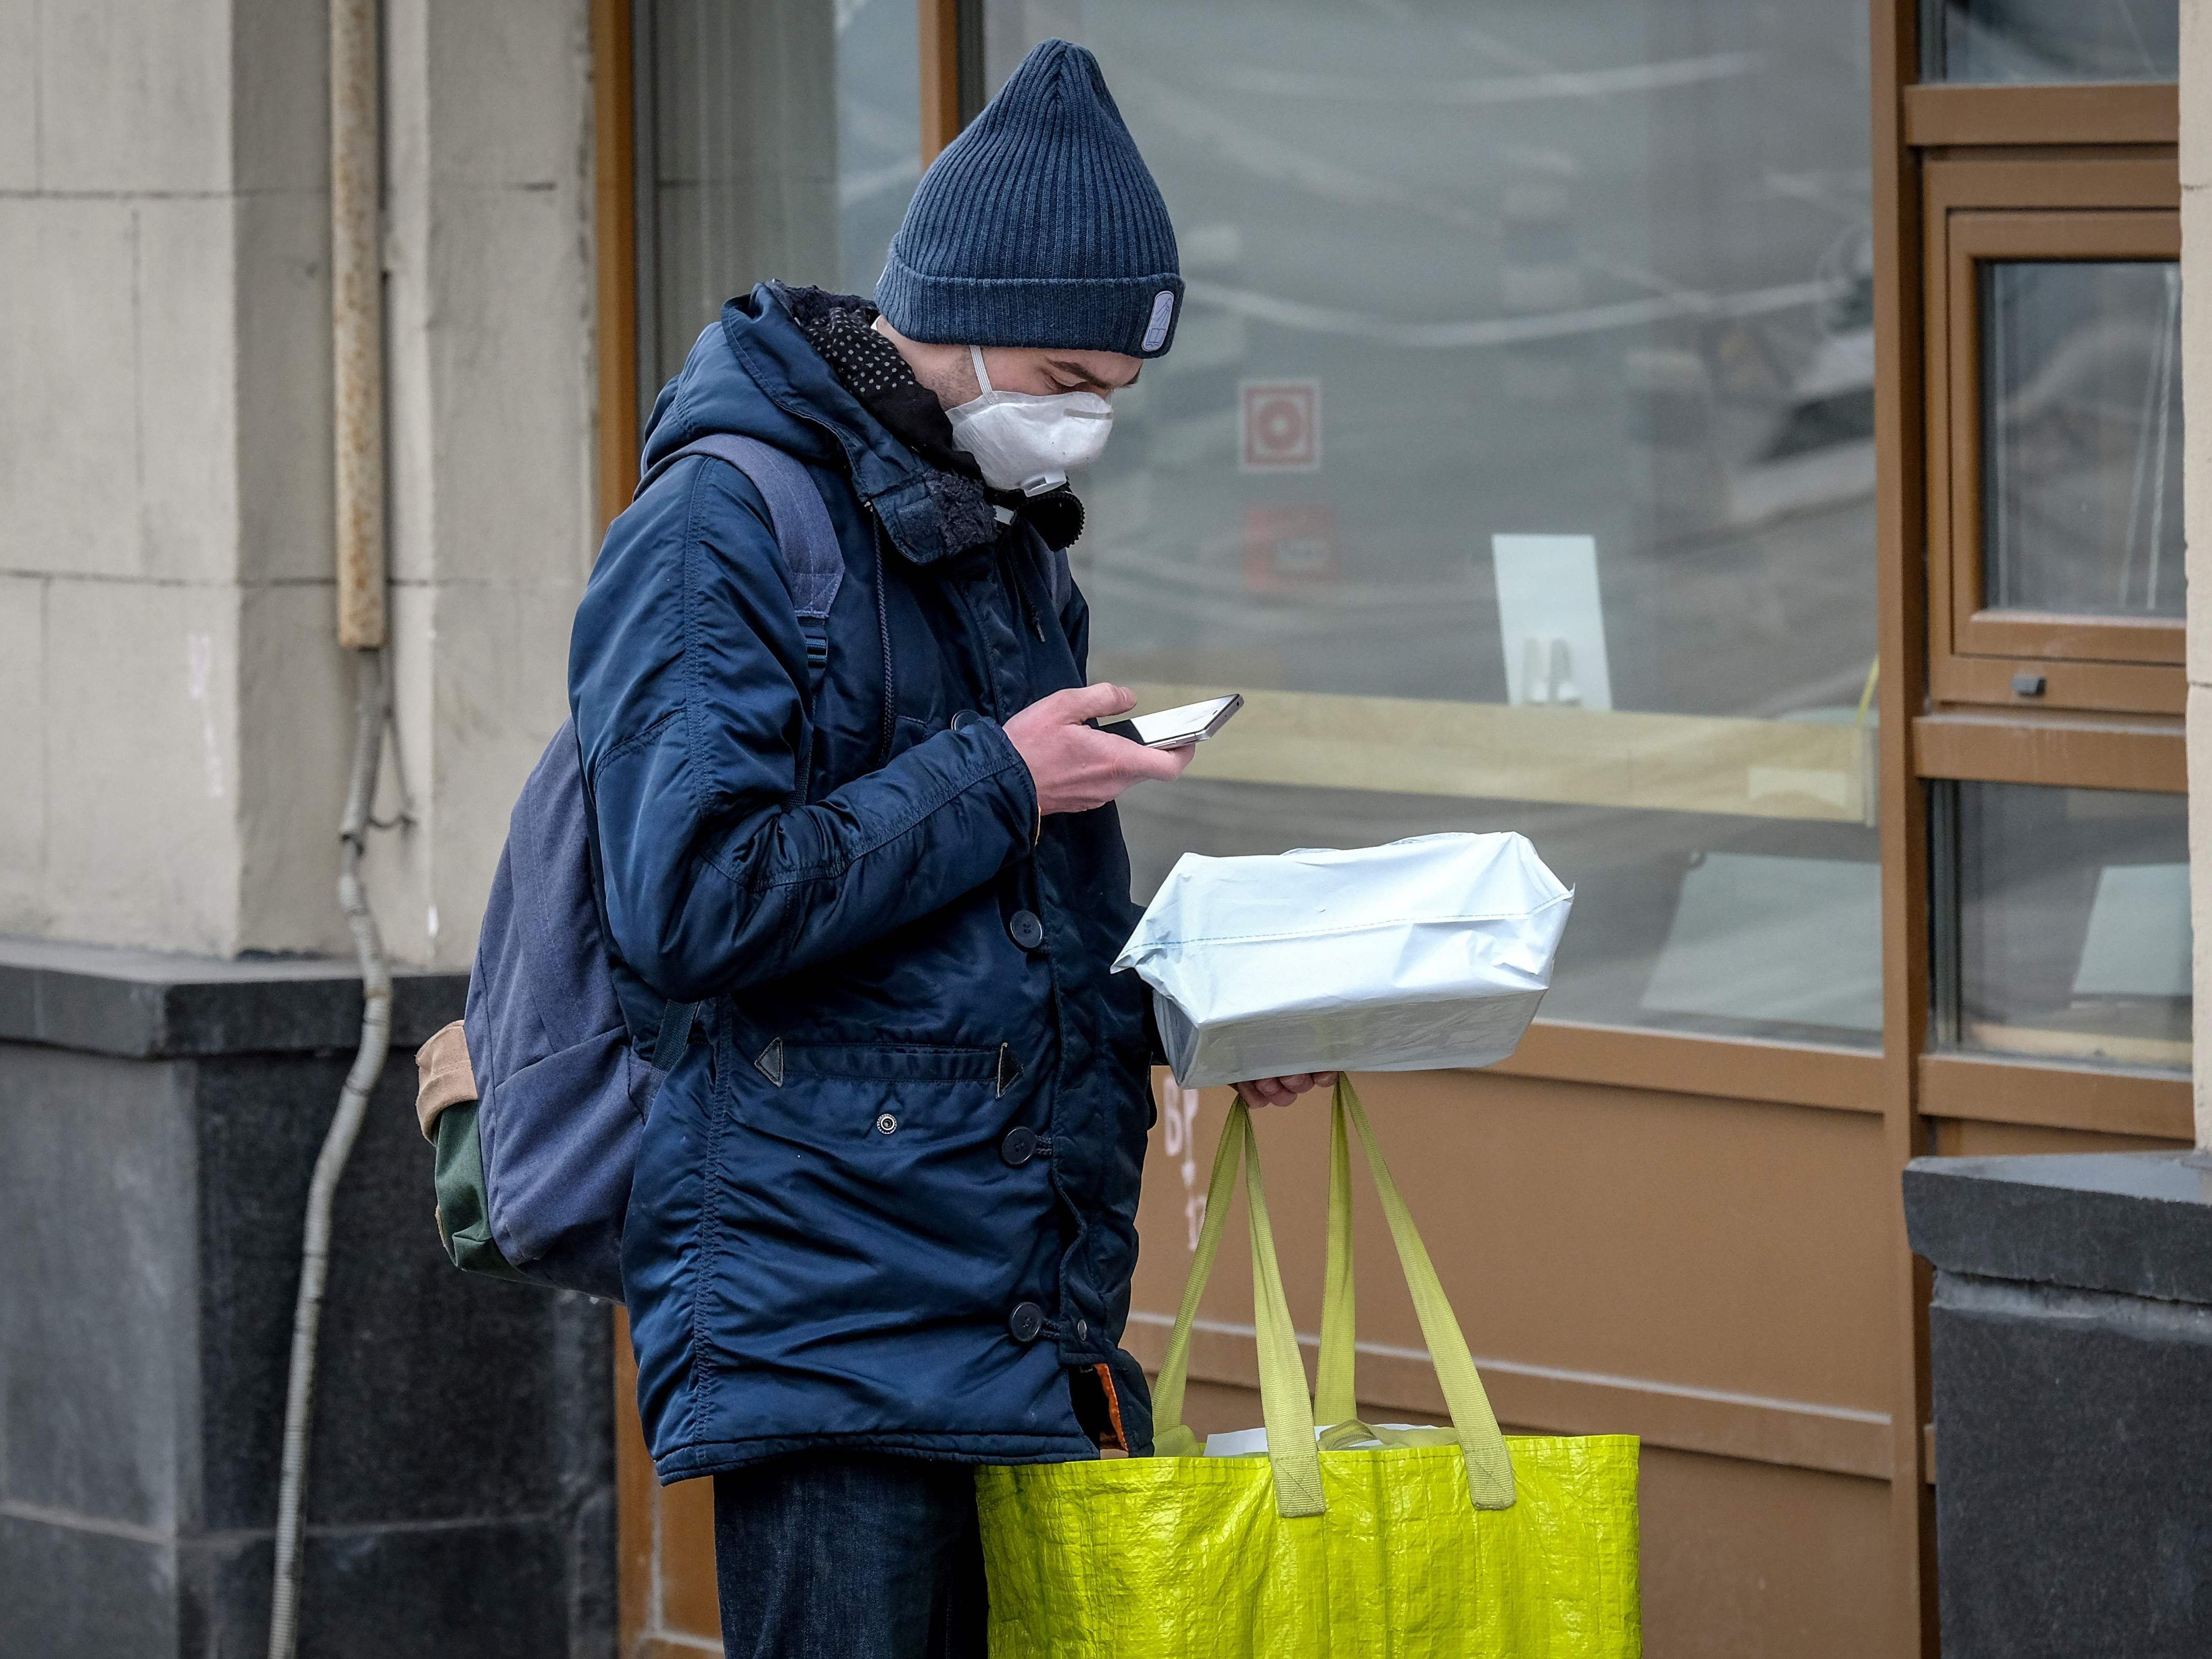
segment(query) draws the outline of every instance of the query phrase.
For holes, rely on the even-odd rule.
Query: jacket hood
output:
[[[890,432],[841,385],[789,313],[778,283],[768,283],[726,304],[720,319],[701,333],[678,375],[662,390],[648,422],[643,453],[644,470],[703,435],[729,432],[768,443],[800,459],[845,471],[899,552],[912,562],[926,565],[963,550],[949,533],[945,505],[950,484]]]

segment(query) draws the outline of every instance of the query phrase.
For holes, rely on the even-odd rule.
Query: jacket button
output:
[[[898,1121],[893,1114],[885,1113],[879,1115],[875,1121],[875,1127],[880,1133],[886,1135],[895,1133],[898,1126]]]
[[[980,717],[976,712],[972,710],[962,710],[953,715],[949,723],[950,729],[955,732],[963,731],[977,720]]]
[[[1019,1167],[1031,1159],[1036,1152],[1039,1138],[1034,1131],[1025,1127],[1018,1126],[1009,1130],[1002,1141],[1000,1151],[1003,1160],[1010,1165]]]
[[[1034,951],[1043,943],[1044,931],[1041,921],[1036,914],[1026,908],[1014,913],[1008,923],[1008,931],[1014,942],[1024,951]]]
[[[1040,1334],[1044,1323],[1043,1311],[1036,1303],[1022,1302],[1012,1310],[1008,1321],[1010,1332],[1016,1340],[1024,1343],[1033,1341]]]
[[[1076,1334],[1079,1340],[1087,1340],[1087,1322],[1079,1319],[1076,1325]]]

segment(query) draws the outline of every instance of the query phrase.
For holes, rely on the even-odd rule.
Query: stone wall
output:
[[[305,1194],[359,1027],[361,989],[334,888],[351,722],[349,674],[334,636],[326,8],[314,0],[51,0],[0,8],[0,1654],[247,1656],[265,1651],[276,1474]],[[562,715],[568,622],[596,544],[589,0],[383,0],[392,684],[412,824],[373,837],[366,876],[392,955],[422,968],[465,968],[514,792]],[[444,1259],[432,1220],[431,1156],[413,1124],[411,1048],[460,1009],[461,973],[403,973],[392,1058],[338,1195],[311,1465],[302,1650],[329,1655],[605,1656],[613,1648],[611,1317],[586,1301],[461,1275]],[[378,812],[398,813],[401,781],[389,759]]]
[[[421,820],[410,834],[374,842],[367,876],[388,945],[402,961],[465,967],[516,792],[566,712],[566,653],[572,617],[598,546],[588,6],[581,0],[386,0],[392,538],[392,660],[402,749]]]
[[[88,0],[81,5],[9,8],[0,58],[0,930],[161,944],[228,953],[256,945],[313,945],[334,939],[327,825],[341,790],[341,665],[331,636],[325,90],[319,9],[262,0]]]
[[[0,1210],[9,1230],[0,1311],[0,1654],[17,1659],[256,1659],[266,1650],[282,1423],[304,1198],[359,1018],[359,987],[345,963],[229,963],[78,945],[0,940]],[[460,1273],[445,1259],[432,1218],[431,1157],[413,1121],[411,1048],[459,1009],[460,974],[410,973],[396,982],[395,1049],[337,1197],[309,1463],[301,1651],[326,1659],[610,1659],[615,1645],[612,1320],[586,1298]]]
[[[0,932],[233,955],[349,948],[332,893],[349,724],[348,678],[332,634],[325,9],[277,0],[75,0],[0,15]],[[594,548],[588,17],[586,0],[387,0],[387,231],[395,686],[417,823],[375,848],[370,884],[395,953],[407,962],[465,963],[514,788],[560,717],[568,618]]]

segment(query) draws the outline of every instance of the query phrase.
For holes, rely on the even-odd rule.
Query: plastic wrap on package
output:
[[[1114,967],[1134,969],[1153,991],[1156,1015],[1172,1071],[1187,1088],[1318,1070],[1412,1070],[1490,1065],[1512,1053],[1550,982],[1553,959],[1573,898],[1521,835],[1510,833],[1432,835],[1357,850],[1304,849],[1271,857],[1212,858],[1186,854],[1170,873]]]

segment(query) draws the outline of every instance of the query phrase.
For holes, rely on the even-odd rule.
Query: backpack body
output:
[[[423,1133],[435,1143],[439,1227],[450,1257],[462,1268],[622,1300],[620,1246],[640,1133],[662,1080],[691,1036],[696,1006],[668,1003],[653,1030],[636,1030],[617,994],[600,904],[589,797],[573,721],[564,721],[522,788],[488,898],[462,1025],[475,1099],[449,1099],[421,1112]],[[678,461],[699,454],[739,468],[765,498],[806,644],[813,685],[827,661],[826,620],[844,575],[843,557],[821,496],[799,461],[753,439],[722,433],[702,438],[665,459],[640,481],[640,495]]]

